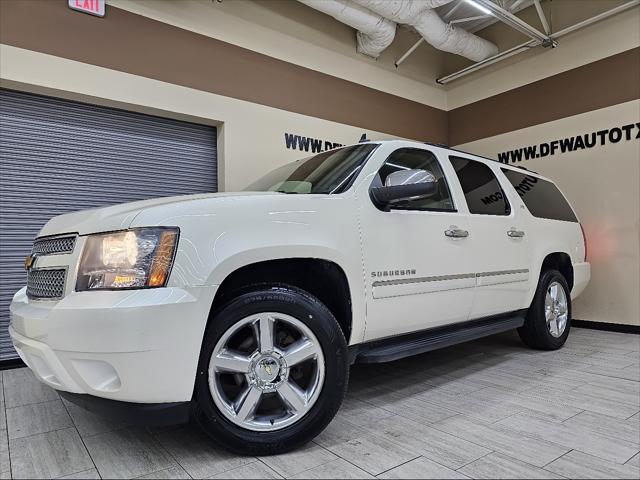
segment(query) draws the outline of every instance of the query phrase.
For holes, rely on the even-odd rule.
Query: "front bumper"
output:
[[[201,344],[216,287],[193,287],[119,291],[74,292],[57,302],[29,300],[24,288],[15,295],[10,307],[11,315],[10,336],[19,355],[40,380],[58,390],[132,403],[166,403],[191,401]]]
[[[190,415],[190,402],[150,403],[135,403],[112,400],[93,396],[62,391],[60,393],[63,398],[82,407],[87,410],[115,421],[121,421],[130,425],[163,426],[187,423]]]

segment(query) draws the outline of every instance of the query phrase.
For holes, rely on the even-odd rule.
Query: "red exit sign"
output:
[[[105,0],[68,0],[68,5],[71,9],[76,10],[97,16],[104,17],[105,13]]]

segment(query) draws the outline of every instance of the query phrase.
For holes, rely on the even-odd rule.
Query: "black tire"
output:
[[[569,334],[571,323],[571,303],[570,290],[567,282],[564,276],[557,270],[550,269],[542,272],[538,284],[532,303],[528,311],[524,325],[518,329],[519,336],[525,344],[532,348],[543,350],[555,350],[561,348],[564,344]],[[545,316],[545,299],[548,287],[554,282],[559,283],[562,287],[567,298],[568,314],[567,323],[563,333],[559,337],[555,337],[550,333]]]
[[[200,357],[194,393],[192,415],[201,428],[220,446],[237,454],[257,456],[283,453],[300,447],[314,438],[328,425],[337,412],[346,394],[349,370],[346,340],[339,325],[331,312],[317,298],[302,290],[288,285],[258,285],[230,300],[213,314],[206,331]],[[260,432],[243,428],[231,422],[220,413],[211,396],[208,379],[208,365],[214,347],[224,332],[237,322],[250,315],[266,311],[275,311],[293,316],[310,328],[319,341],[325,360],[325,374],[324,383],[319,396],[312,408],[298,421],[280,430]]]

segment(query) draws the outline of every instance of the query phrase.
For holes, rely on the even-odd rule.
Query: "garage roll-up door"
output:
[[[14,293],[26,283],[23,262],[39,229],[53,216],[84,209],[156,197],[217,191],[216,129],[211,127],[48,97],[0,89],[0,361],[17,358],[8,336],[9,304]]]

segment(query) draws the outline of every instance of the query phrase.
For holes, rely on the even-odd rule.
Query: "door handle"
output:
[[[511,229],[507,231],[507,236],[509,236],[511,238],[521,238],[525,236],[525,232],[523,231],[518,230],[514,229]]]
[[[459,228],[455,226],[451,226],[449,229],[445,230],[445,236],[452,238],[465,238],[469,236],[469,232],[465,230]]]

